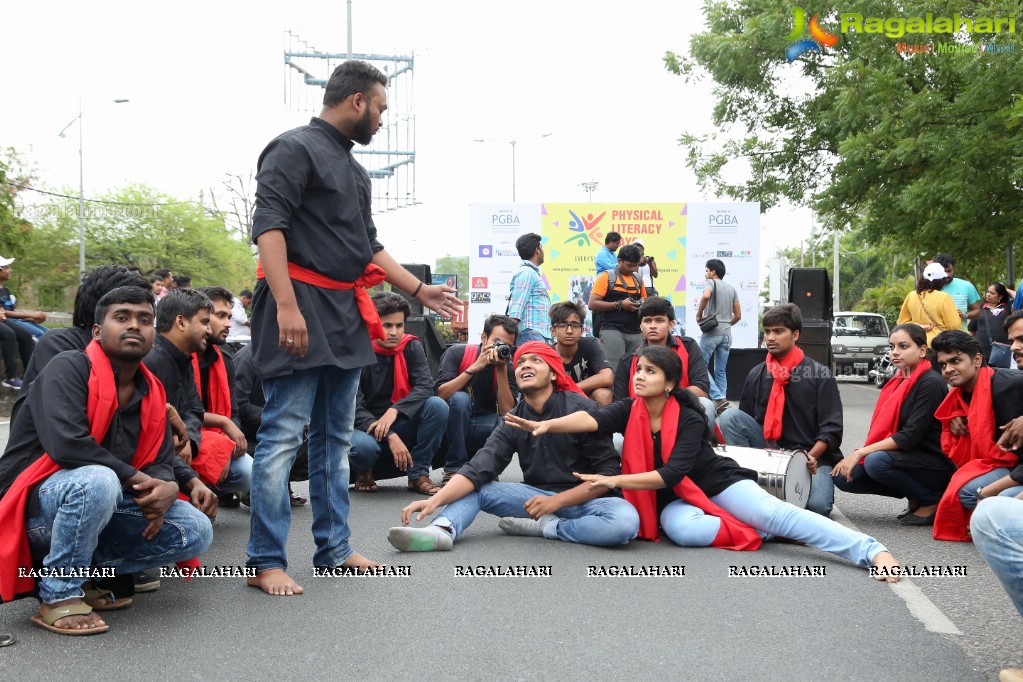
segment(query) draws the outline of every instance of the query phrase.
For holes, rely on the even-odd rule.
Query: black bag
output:
[[[718,322],[716,315],[709,317],[705,317],[701,320],[698,323],[702,333],[708,332],[714,329],[718,326]],[[712,294],[708,303],[707,309],[713,312],[716,292],[716,284],[712,279]]]

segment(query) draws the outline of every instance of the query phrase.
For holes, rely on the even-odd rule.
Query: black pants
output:
[[[0,325],[0,354],[3,360],[5,378],[12,378],[20,376],[17,367],[16,350],[20,352],[23,367],[28,365],[29,360],[34,349],[33,335],[25,329],[8,320],[4,320]]]

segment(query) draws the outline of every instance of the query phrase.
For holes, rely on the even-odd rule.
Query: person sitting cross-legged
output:
[[[390,528],[387,540],[400,551],[451,550],[454,539],[469,526],[481,510],[502,517],[499,526],[507,534],[533,536],[599,546],[625,545],[637,535],[640,516],[629,503],[607,490],[579,483],[573,473],[578,472],[614,476],[620,473],[620,460],[607,436],[592,434],[556,434],[537,438],[501,422],[480,451],[431,499],[414,502],[402,510],[402,526]],[[511,412],[527,420],[544,420],[598,407],[584,395],[565,373],[560,356],[549,345],[527,341],[515,353],[516,382],[524,397]],[[495,482],[496,478],[507,466],[517,452],[525,483]],[[443,505],[447,505],[428,527],[408,527],[414,513],[419,522]]]
[[[84,351],[67,351],[54,358],[37,377],[13,426],[0,469],[0,598],[4,601],[39,590],[40,611],[31,622],[53,632],[70,635],[98,634],[110,628],[93,610],[113,610],[130,605],[131,598],[116,596],[108,587],[88,582],[89,574],[112,568],[120,577],[172,562],[189,560],[203,553],[213,540],[209,516],[216,513],[216,497],[174,452],[163,386],[140,362],[154,341],[154,297],[149,290],[123,286],[106,294],[98,303],[92,341]],[[50,571],[37,581],[18,572],[36,564]],[[178,500],[179,492],[187,495],[192,504]]]
[[[392,292],[378,292],[371,297],[381,318],[385,339],[373,341],[377,363],[362,368],[349,461],[353,472],[356,491],[371,492],[377,490],[376,479],[408,475],[408,490],[427,495],[436,494],[441,489],[430,478],[431,465],[440,448],[448,418],[448,404],[433,393],[433,380],[423,346],[417,338],[404,332],[406,320],[412,311],[406,298]]]

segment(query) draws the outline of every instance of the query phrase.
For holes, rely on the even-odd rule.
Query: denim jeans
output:
[[[638,534],[639,516],[634,507],[622,498],[612,497],[602,497],[580,504],[562,508],[554,513],[560,518],[557,524],[549,524],[545,529],[545,537],[594,546],[613,546],[626,544]],[[447,505],[431,524],[453,529],[455,537],[470,525],[481,510],[501,517],[530,518],[523,505],[534,496],[552,496],[556,493],[521,483],[492,482],[483,485],[481,489]]]
[[[522,329],[518,332],[517,337],[516,344],[520,345],[528,341],[537,341],[543,343],[550,344],[550,338],[546,337],[538,330],[528,328],[526,329]]]
[[[83,569],[94,568],[114,568],[120,574],[129,574],[199,556],[209,548],[213,538],[211,520],[188,503],[176,500],[164,516],[163,525],[154,539],[146,541],[141,534],[149,523],[142,515],[142,511],[132,498],[122,495],[122,485],[111,469],[100,465],[90,465],[74,469],[61,469],[38,486],[39,514],[26,518],[26,528],[33,557],[43,556],[42,565],[48,568]],[[45,577],[37,581],[39,596],[48,604],[85,595],[80,586],[88,579],[83,577]]]
[[[348,493],[349,475],[348,457],[353,429],[360,368],[345,369],[327,366],[296,371],[292,374],[263,380],[263,388],[266,400],[254,455],[251,490],[251,524],[247,565],[260,571],[274,568],[287,569],[286,542],[291,520],[291,510],[288,488],[289,474],[303,440],[304,425],[308,421],[309,492],[313,518],[312,529],[316,550],[313,559],[314,566],[334,567],[346,561],[354,552],[349,545],[350,530],[347,521],[350,506]]]
[[[473,398],[465,391],[458,391],[448,398],[447,403],[449,410],[447,425],[447,433],[448,451],[444,466],[446,472],[457,471],[484,445],[488,437],[496,428],[499,422],[497,412],[474,414]]]
[[[763,427],[753,417],[738,409],[733,408],[725,410],[718,418],[717,423],[728,445],[755,448],[766,448],[767,444],[763,434]],[[817,472],[812,476],[810,493],[806,509],[828,517],[833,509],[835,485],[831,475],[832,466],[818,463]]]
[[[976,495],[976,489],[984,487],[996,481],[1009,475],[1010,471],[1008,468],[997,468],[987,473],[972,479],[962,486],[958,492],[959,499],[965,509],[973,509],[977,507],[978,501]]]
[[[972,516],[970,524],[972,539],[977,548],[984,557],[1010,597],[1019,614],[1023,617],[1023,501],[1010,498],[996,497],[983,500]]]
[[[445,433],[449,411],[447,403],[436,395],[427,399],[412,419],[400,412],[390,429],[398,435],[409,450],[413,463],[406,474],[410,480],[423,476],[429,476],[433,460],[439,449]],[[386,438],[378,442],[366,432],[356,429],[352,437],[352,447],[349,457],[352,472],[361,472],[373,470],[377,478],[391,478],[404,475],[394,464],[392,454]]]
[[[232,459],[229,472],[223,483],[208,486],[217,496],[233,493],[245,493],[250,491],[252,475],[253,459],[251,455],[245,454],[237,458]]]
[[[29,332],[36,340],[47,332],[49,328],[29,320],[13,319],[13,323]]]
[[[811,511],[800,509],[769,494],[751,480],[743,480],[733,484],[710,500],[740,521],[764,534],[801,541],[816,548],[838,555],[862,567],[869,567],[874,556],[886,548],[875,539],[846,527]],[[665,507],[661,515],[661,527],[672,541],[683,546],[710,546],[720,527],[720,519],[705,515],[702,510],[681,500],[676,500]]]
[[[846,492],[881,495],[890,497],[916,500],[922,506],[929,506],[939,502],[951,478],[952,471],[921,468],[905,468],[896,466],[891,454],[883,451],[878,451],[869,454],[852,469],[852,481],[847,481],[843,475],[833,478],[836,487]]]
[[[699,342],[705,363],[710,367],[712,357],[714,370],[709,377],[710,388],[709,393],[710,399],[715,401],[727,398],[727,380],[726,369],[732,341],[730,330],[727,334],[713,335],[701,335]]]

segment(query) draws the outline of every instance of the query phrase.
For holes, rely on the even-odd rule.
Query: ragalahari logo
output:
[[[819,14],[814,14],[809,23],[808,31],[810,39],[802,38],[806,24],[806,12],[800,7],[793,7],[793,29],[787,39],[794,42],[785,49],[786,59],[790,63],[806,52],[811,51],[822,53],[822,47],[832,47],[838,42],[839,37],[822,29],[818,22]]]

